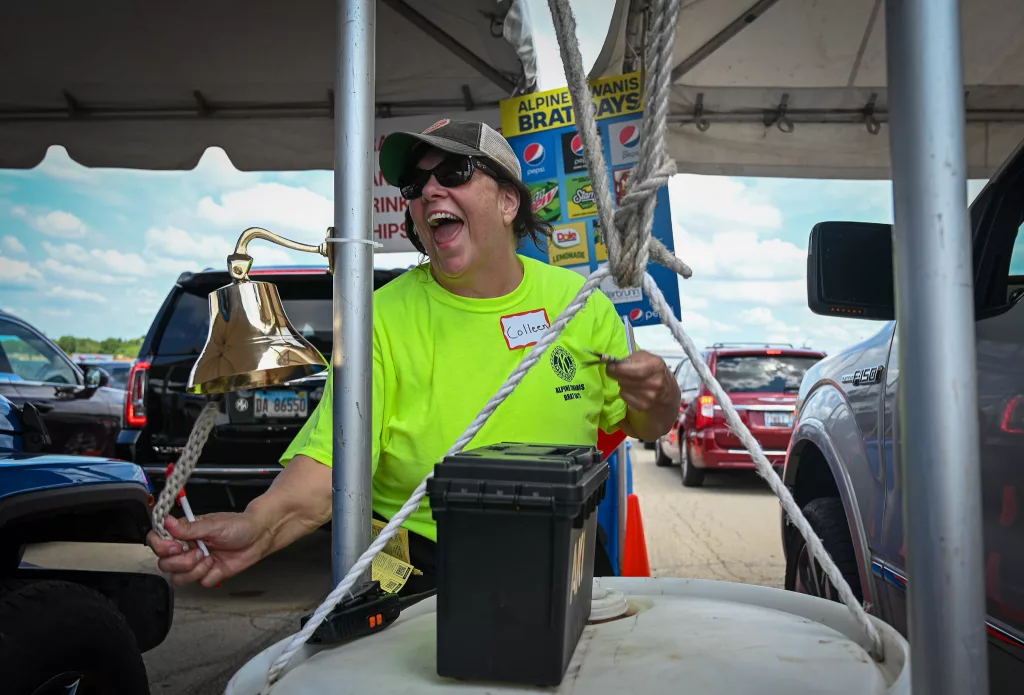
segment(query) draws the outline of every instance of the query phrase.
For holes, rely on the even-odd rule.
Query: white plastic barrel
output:
[[[866,650],[867,643],[845,605],[767,587],[692,579],[601,578],[594,585],[623,592],[631,610],[627,616],[586,626],[560,688],[535,688],[489,683],[464,682],[438,677],[435,666],[435,600],[429,599],[407,609],[395,623],[380,633],[341,646],[320,648],[305,646],[273,689],[274,695],[445,693],[480,695],[487,693],[631,693],[715,695],[910,695],[909,644],[894,628],[874,619],[885,645],[885,662],[875,662]],[[288,643],[286,639],[261,652],[238,671],[226,687],[225,695],[257,695],[265,689],[268,668]]]

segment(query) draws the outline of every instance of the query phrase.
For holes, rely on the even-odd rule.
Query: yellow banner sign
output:
[[[568,87],[504,100],[500,103],[502,133],[506,138],[568,126],[575,124],[575,116]],[[643,83],[639,73],[631,73],[590,82],[590,89],[597,119],[609,118],[639,112],[643,110]]]

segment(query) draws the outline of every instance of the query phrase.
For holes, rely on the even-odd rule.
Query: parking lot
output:
[[[329,566],[330,534],[319,531],[212,591],[190,586],[177,590],[173,628],[164,643],[145,656],[153,692],[165,695],[210,695],[221,692],[231,675],[252,655],[298,629],[300,617],[314,607],[330,588]],[[679,468],[656,468],[652,451],[633,446],[634,487],[640,498],[652,572],[656,576],[684,576],[782,587],[784,563],[779,542],[778,505],[770,491],[753,472],[709,477],[701,489],[684,488],[680,483]],[[110,566],[114,564],[123,569],[157,571],[151,554],[144,549],[111,546],[70,546],[57,544],[33,549],[25,559],[41,565],[69,567]]]

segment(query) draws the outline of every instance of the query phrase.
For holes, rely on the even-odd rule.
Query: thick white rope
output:
[[[165,529],[164,521],[174,504],[178,494],[184,487],[196,466],[206,442],[215,424],[219,409],[217,402],[208,402],[201,411],[195,423],[182,453],[173,468],[158,496],[151,515],[154,528],[159,536],[172,541],[173,536]]]
[[[806,541],[813,556],[817,559],[845,605],[850,609],[857,623],[868,637],[871,647],[869,651],[876,660],[884,661],[884,648],[879,633],[856,598],[847,582],[798,506],[789,490],[766,458],[760,445],[740,418],[727,394],[712,374],[701,354],[673,314],[671,309],[653,278],[647,273],[644,282],[644,287],[654,307],[663,318],[663,322],[670,330],[711,392],[717,404],[721,405],[729,427],[737,436],[753,458],[756,470],[779,499],[786,514]]]
[[[636,168],[621,210],[615,214],[593,108],[576,37],[575,20],[568,0],[549,0],[564,66],[598,206],[599,218],[606,233],[610,267],[593,272],[571,304],[564,310],[445,456],[461,452],[582,308],[604,278],[612,275],[620,287],[643,285],[652,305],[672,332],[723,409],[728,423],[751,453],[759,474],[765,478],[839,593],[872,643],[872,655],[880,661],[883,655],[881,639],[839,571],[734,408],[646,270],[649,255],[686,278],[692,271],[650,234],[657,191],[675,171],[664,144],[671,56],[680,0],[658,0],[651,68],[648,74],[654,89],[648,89],[647,114],[644,118],[641,164]],[[290,661],[371,564],[374,558],[421,504],[431,472],[418,487],[278,657],[268,671],[267,695],[283,674]],[[213,427],[217,406],[211,402],[204,410],[154,509],[154,523],[165,538],[170,536],[163,527],[163,518],[194,469],[201,448]]]
[[[279,680],[290,661],[339,602],[348,594],[355,583],[371,564],[374,557],[383,549],[405,521],[417,510],[426,494],[427,482],[432,476],[432,471],[423,480],[400,510],[392,518],[369,547],[354,564],[342,580],[315,611],[300,631],[295,634],[285,649],[271,665],[268,675],[268,688],[265,693]],[[447,452],[445,458],[461,451],[469,444],[494,412],[515,389],[533,366],[539,361],[550,345],[558,339],[565,327],[585,306],[590,296],[610,273],[603,268],[592,273],[572,302],[544,332],[529,354],[515,369],[501,388],[487,403],[463,434]]]
[[[548,0],[568,84],[602,222],[608,231],[609,267],[618,286],[637,286],[641,281],[656,311],[685,351],[701,378],[723,410],[727,422],[751,454],[757,471],[781,500],[783,507],[870,642],[870,652],[875,660],[884,660],[884,647],[878,631],[780,478],[768,462],[759,444],[739,417],[730,399],[707,367],[702,355],[694,346],[646,269],[657,192],[675,170],[664,141],[669,95],[671,63],[679,11],[679,0],[657,0],[653,9],[655,25],[651,33],[654,39],[649,58],[647,101],[642,132],[641,156],[629,184],[629,192],[614,225],[605,225],[613,206],[607,183],[608,177],[596,124],[591,96],[578,44],[574,16],[568,0]],[[613,249],[625,255],[618,258],[613,255]]]

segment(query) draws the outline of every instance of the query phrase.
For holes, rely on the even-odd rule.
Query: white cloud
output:
[[[143,259],[138,255],[133,253],[122,253],[114,249],[106,250],[95,249],[90,252],[92,257],[98,260],[106,266],[120,273],[130,275],[145,275],[147,272],[147,265]]]
[[[734,331],[736,327],[707,317],[702,314],[684,309],[681,313],[680,317],[684,330],[688,333],[695,329],[700,330],[713,329],[717,331]]]
[[[741,227],[764,230],[778,229],[782,224],[782,213],[776,206],[772,205],[769,198],[753,190],[740,181],[726,177],[680,174],[672,176],[668,183],[673,222],[688,228],[704,231],[705,227],[713,229]]]
[[[51,257],[43,261],[39,267],[49,275],[51,280],[76,281],[96,284],[115,285],[136,282],[135,278],[120,277],[106,273],[99,272],[84,267],[62,263]]]
[[[0,239],[0,250],[8,254],[18,254],[25,253],[26,249],[22,243],[15,237],[7,235]]]
[[[693,279],[733,278],[744,280],[789,279],[806,277],[806,252],[793,244],[778,238],[760,239],[756,231],[725,231],[714,233],[708,238],[689,233],[685,228],[677,225],[674,230],[675,253],[693,269]]]
[[[162,229],[154,228],[148,229],[145,236],[146,244],[146,253],[154,256],[185,260],[218,258],[222,260],[233,251],[232,245],[225,239],[215,236],[207,236],[195,235],[176,227],[167,227]]]
[[[708,308],[709,304],[706,298],[698,296],[691,296],[682,291],[680,293],[680,298],[681,306],[687,309],[695,310]],[[685,288],[685,283],[683,287]]]
[[[16,206],[10,210],[13,215],[23,220],[32,228],[45,235],[58,238],[79,238],[85,236],[88,229],[84,222],[74,215],[68,212],[56,210],[40,215],[34,215],[21,206]]]
[[[100,303],[106,303],[107,299],[100,294],[76,288],[70,288],[60,285],[56,285],[47,294],[47,296],[63,299],[68,299],[88,301]]]
[[[772,341],[793,342],[787,339],[799,330],[789,325],[775,317],[770,309],[766,307],[760,306],[740,311],[738,315],[739,321],[750,326],[760,326],[767,334],[765,339]]]
[[[124,276],[144,276],[147,272],[146,262],[136,253],[125,253],[112,249],[93,249],[89,251],[79,245],[70,242],[60,245],[45,241],[42,245],[49,258],[40,265],[49,272],[71,279],[109,284],[135,280]]]
[[[146,257],[153,259],[180,261],[174,265],[180,270],[193,270],[205,267],[225,268],[226,256],[233,252],[238,237],[227,238],[215,234],[199,235],[174,227],[161,228],[151,228],[146,233]],[[326,265],[326,257],[288,250],[268,242],[256,241],[249,250],[254,259],[254,267],[277,265]]]
[[[0,256],[0,286],[32,286],[36,285],[42,281],[42,277],[41,273],[27,262],[19,261]]]
[[[779,281],[757,281],[723,280],[697,281],[692,279],[686,281],[691,294],[698,295],[705,298],[714,306],[719,302],[745,302],[775,306],[806,303],[806,279]]]
[[[48,256],[51,258],[61,262],[78,264],[86,264],[90,262],[90,258],[88,252],[82,247],[73,243],[66,243],[59,246],[48,241],[43,241],[42,245]]]
[[[198,204],[197,212],[200,218],[220,226],[234,228],[236,235],[249,226],[258,225],[275,232],[286,230],[300,233],[295,240],[307,243],[319,243],[325,235],[327,228],[333,224],[333,201],[306,188],[289,186],[278,183],[261,183],[254,186],[222,195],[217,203],[212,197],[204,197]]]

